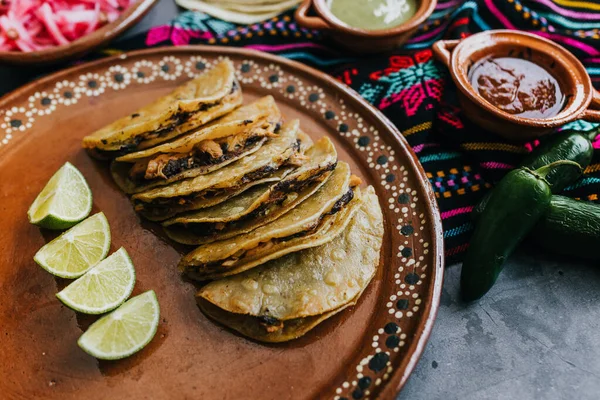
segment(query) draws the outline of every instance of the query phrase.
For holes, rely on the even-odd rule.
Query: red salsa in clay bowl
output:
[[[552,132],[555,128],[578,119],[600,122],[600,93],[594,89],[585,68],[574,55],[556,43],[532,34],[508,30],[492,30],[473,35],[463,40],[444,40],[436,42],[432,48],[436,57],[449,67],[451,75],[459,90],[459,100],[466,116],[479,125],[512,140],[525,140]]]

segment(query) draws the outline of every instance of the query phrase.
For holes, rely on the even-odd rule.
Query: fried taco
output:
[[[242,194],[216,206],[182,214],[163,223],[167,235],[172,239],[178,242],[191,245],[207,243],[228,238],[249,232],[278,218],[294,208],[315,193],[324,183],[336,166],[337,162],[337,154],[333,143],[327,138],[322,138],[307,150],[305,154],[307,161],[280,181],[265,187],[259,187],[246,194]]]
[[[132,200],[136,210],[148,219],[158,221],[167,219],[183,212],[214,206],[258,184],[271,180],[271,176],[278,171],[281,167],[301,161],[298,157],[311,143],[308,137],[300,133],[298,119],[283,125],[277,135],[255,152],[225,167],[211,173],[180,181],[175,182],[169,185],[155,188],[133,195]]]
[[[240,107],[223,118],[175,140],[155,147],[118,157],[111,165],[111,172],[116,183],[126,193],[135,193],[214,171],[258,150],[268,138],[273,137],[279,131],[282,121],[281,113],[272,96],[267,96],[248,105]]]
[[[274,258],[302,249],[319,245],[327,236],[326,232],[340,225],[345,225],[360,202],[360,191],[354,186],[361,182],[351,176],[348,164],[340,162],[333,174],[315,194],[281,217],[246,234],[202,245],[183,257],[179,264],[179,269],[192,279],[199,280],[215,279],[241,272],[254,267]]]
[[[152,147],[170,140],[232,111],[242,103],[242,93],[241,88],[235,77],[235,71],[232,62],[228,60],[223,60],[217,64],[210,70],[179,87],[169,94],[160,98],[146,106],[102,128],[83,139],[83,145],[95,158],[109,159],[133,152]]]
[[[361,205],[342,233],[323,245],[287,255],[240,274],[209,283],[198,292],[197,301],[200,308],[207,316],[252,339],[264,342],[282,342],[300,337],[321,322],[356,302],[374,276],[378,268],[383,235],[382,213],[373,188],[369,187],[363,193]]]

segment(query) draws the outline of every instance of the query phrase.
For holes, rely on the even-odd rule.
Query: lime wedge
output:
[[[82,275],[107,256],[110,246],[110,230],[108,222],[104,214],[100,212],[86,219],[42,247],[34,257],[35,262],[50,273],[63,278],[76,278]]]
[[[67,162],[52,176],[46,185],[34,201],[28,212],[28,217],[30,222],[41,227],[51,229],[65,229],[71,227],[88,216],[91,211],[92,205],[92,193],[84,177],[71,163]]]
[[[101,314],[114,309],[124,302],[132,293],[135,283],[135,271],[132,261],[124,248],[121,248],[91,269],[56,295],[67,306],[77,311],[88,314]]]
[[[78,345],[87,353],[99,359],[112,360],[128,357],[145,347],[153,338],[157,330],[160,314],[159,305],[154,291],[150,290],[129,300],[117,309],[102,317],[93,324],[89,328],[78,340]]]

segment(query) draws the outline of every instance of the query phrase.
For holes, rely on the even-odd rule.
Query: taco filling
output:
[[[258,151],[264,145],[268,145],[270,139],[276,140],[280,131],[282,119],[280,111],[271,96],[267,96],[239,108],[225,116],[179,138],[151,148],[132,153],[116,158],[111,165],[111,173],[115,182],[124,192],[131,194],[143,192],[161,186],[214,172]]]
[[[241,271],[203,286],[197,294],[197,301],[202,311],[210,317],[247,336],[260,341],[279,342],[290,340],[303,335],[319,323],[356,302],[377,271],[383,236],[383,218],[377,197],[372,186],[365,190],[355,189],[356,198],[333,217],[346,213],[344,220],[332,223],[330,229],[322,235],[329,236],[328,240],[310,248],[301,248],[291,253],[265,260],[254,269]],[[335,205],[341,205],[351,196],[349,191]]]
[[[354,198],[354,188],[350,188],[342,197],[338,199],[332,208],[327,212],[323,214],[309,226],[302,231],[284,237],[272,238],[263,242],[258,243],[255,247],[248,249],[241,249],[234,254],[224,259],[204,264],[195,265],[191,268],[188,267],[188,271],[192,273],[192,269],[201,270],[204,273],[208,274],[222,270],[225,267],[231,267],[242,261],[246,258],[254,257],[258,253],[262,253],[278,244],[297,238],[303,237],[317,232],[321,227],[323,221],[326,216],[336,214]]]
[[[284,176],[280,181],[251,190],[221,205],[180,215],[163,223],[166,233],[171,239],[184,244],[196,245],[225,239],[252,231],[257,228],[277,219],[308,199],[325,184],[337,166],[337,153],[333,144],[328,138],[322,138],[302,154],[298,152],[286,162],[287,165],[301,163],[298,167],[288,167],[293,170]]]
[[[199,201],[206,200],[213,198],[227,195],[229,193],[237,192],[240,188],[253,181],[257,181],[270,175],[277,171],[277,167],[267,165],[246,174],[235,184],[224,188],[212,188],[188,195],[163,198],[159,197],[154,199],[148,203],[141,201],[135,201],[135,211],[151,211],[154,209],[191,205]]]
[[[242,104],[242,90],[235,76],[235,68],[231,60],[224,60],[219,62],[211,69],[177,87],[173,91],[84,137],[83,146],[95,157],[104,159],[112,158],[140,150],[150,148],[173,139],[231,112]]]
[[[206,112],[218,106],[234,101],[241,89],[237,81],[234,80],[230,93],[217,101],[200,104],[198,108],[192,111],[187,111],[177,110],[165,121],[161,125],[158,129],[144,132],[130,138],[119,141],[114,141],[110,143],[113,148],[109,150],[98,148],[93,149],[94,154],[102,158],[114,158],[131,153],[146,147],[142,145],[144,142],[153,141],[157,143],[163,142],[159,139],[170,137],[182,125],[193,120],[198,113]],[[138,116],[134,112],[130,117],[133,123]],[[108,146],[108,140],[102,138],[101,143]],[[186,132],[178,132],[179,135]]]
[[[167,180],[187,170],[223,163],[262,145],[272,134],[266,133],[262,130],[255,130],[237,135],[213,140],[205,140],[196,145],[191,151],[184,153],[177,152],[162,154],[149,158],[140,160],[133,164],[129,172],[129,179],[139,185],[161,180]]]
[[[293,201],[298,194],[314,184],[321,182],[329,176],[328,172],[335,170],[335,164],[331,164],[318,171],[313,175],[303,180],[298,179],[292,180],[285,180],[275,184],[267,200],[254,210],[235,221],[221,222],[211,222],[183,224],[192,234],[199,236],[211,236],[226,230],[233,229],[247,221],[254,220],[261,218],[280,207],[285,203]]]
[[[148,218],[156,220],[165,219],[182,212],[210,207],[223,201],[265,180],[272,179],[273,175],[283,168],[288,166],[289,160],[294,158],[294,153],[305,152],[307,144],[303,134],[298,131],[298,121],[296,120],[282,127],[281,132],[256,152],[237,161],[229,166],[205,175],[201,175],[194,178],[175,182],[170,185],[157,188],[135,194],[132,198],[136,210]]]

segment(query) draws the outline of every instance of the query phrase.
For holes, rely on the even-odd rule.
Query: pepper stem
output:
[[[585,132],[582,132],[584,136],[586,136],[589,140],[593,142],[600,133],[600,125],[597,126],[589,131]]]
[[[564,165],[568,165],[572,166],[576,168],[581,172],[583,170],[579,163],[569,160],[559,160],[547,165],[541,167],[534,171],[536,174],[543,178],[545,178],[549,172],[553,170],[555,167]]]

